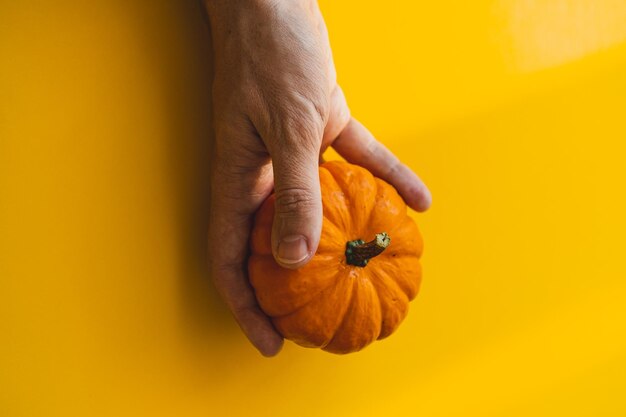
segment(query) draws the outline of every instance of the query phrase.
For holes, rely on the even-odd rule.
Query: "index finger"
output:
[[[352,117],[347,125],[332,144],[333,148],[348,161],[366,168],[376,176],[392,184],[410,207],[418,211],[425,211],[430,207],[432,200],[430,192],[424,183],[408,166],[404,164],[388,149],[381,143],[359,122]]]

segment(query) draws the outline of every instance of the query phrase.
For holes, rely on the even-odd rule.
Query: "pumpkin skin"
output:
[[[271,318],[276,329],[286,338],[304,347],[319,348],[332,353],[343,354],[358,351],[378,339],[382,339],[393,333],[407,314],[409,303],[418,293],[422,274],[420,260],[423,248],[423,242],[417,225],[407,214],[406,204],[392,186],[361,167],[340,161],[330,161],[321,165],[319,170],[324,216],[320,244],[315,254],[307,265],[296,270],[281,268],[272,257],[271,236],[275,199],[273,193],[264,203],[257,212],[251,238],[251,253],[248,266],[250,280],[261,308]],[[366,266],[357,266],[346,263],[346,243],[358,239],[369,241],[382,232],[386,232],[391,240],[390,245],[376,257],[371,258]]]

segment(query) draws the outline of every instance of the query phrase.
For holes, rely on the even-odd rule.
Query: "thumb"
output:
[[[319,157],[319,150],[309,146],[299,146],[295,145],[276,150],[272,156],[275,190],[275,214],[272,232],[272,248],[274,257],[281,266],[293,269],[298,268],[306,264],[316,251],[320,238],[323,217],[318,165]]]

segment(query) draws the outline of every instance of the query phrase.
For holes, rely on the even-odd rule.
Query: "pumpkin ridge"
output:
[[[391,236],[392,232],[395,236],[397,230],[402,228],[403,224],[406,220],[406,218],[410,218],[411,217],[407,214],[404,220],[401,222],[394,223],[390,228],[390,231],[388,232]]]
[[[402,300],[407,306],[407,312],[410,304],[409,297],[396,281],[396,280],[389,275],[383,268],[373,268],[368,271],[369,273],[370,280],[376,291],[380,301],[380,297],[378,294],[381,288],[388,288],[390,292],[392,292],[403,298]],[[381,331],[376,339],[381,341],[380,335],[382,334],[383,328],[381,322]],[[382,301],[381,304],[381,320],[383,316],[383,312]],[[404,316],[396,325],[396,329],[404,318]]]
[[[352,303],[352,299],[354,295],[355,287],[357,285],[356,280],[353,280],[352,285],[350,288],[350,294],[347,300],[348,308],[345,309],[343,316],[335,330],[331,339],[325,345],[320,348],[324,349],[334,341],[337,336],[337,334],[341,329],[345,323],[346,318],[348,314],[354,307]]]
[[[328,178],[333,181],[334,188],[338,189],[343,191],[342,187],[339,184],[334,176],[333,172],[322,165],[322,166],[318,167],[329,173]],[[345,227],[351,227],[351,224],[345,225],[338,225],[329,218],[323,213],[324,219],[334,226],[340,231]],[[323,209],[326,207],[332,207],[332,205],[328,204],[322,199],[322,205]],[[345,231],[341,234],[345,235]],[[329,162],[324,163],[328,164]]]
[[[402,229],[403,228],[403,224],[406,220],[406,218],[410,218],[407,213],[407,215],[402,221],[398,222],[390,223],[390,227],[385,231],[389,234],[388,235],[392,237],[396,236],[396,240],[395,239],[394,243],[398,244],[398,241],[402,241],[397,236],[398,235],[397,231]],[[400,246],[402,245],[396,245],[397,246],[395,247]],[[373,214],[374,210],[372,210]]]
[[[376,268],[369,271],[370,275],[377,276],[374,278],[378,278],[378,275],[382,275],[384,277],[381,279],[370,279],[376,290],[378,293],[378,287],[384,284],[380,281],[387,281],[388,281],[394,289],[396,291],[405,296],[408,302],[409,300],[407,295],[401,287],[393,277],[382,268]],[[385,282],[384,285],[390,286]],[[375,283],[378,282],[379,285]]]
[[[377,304],[378,308],[381,318],[380,328],[379,331],[374,340],[378,340],[382,332],[382,305],[379,294],[378,293],[378,289],[374,283],[371,279],[369,275],[366,275],[367,279],[372,287],[372,291],[377,301]]]
[[[415,222],[408,214],[404,219],[393,226],[394,232],[388,232],[392,239],[395,238],[394,243],[397,244],[379,256],[385,259],[395,258],[396,259],[411,256],[415,256],[418,260],[421,259],[424,249],[420,231]],[[410,228],[413,229],[411,233],[407,234],[406,230]]]
[[[272,317],[281,317],[289,315],[295,312],[305,306],[319,295],[319,293],[335,285],[337,280],[333,279],[344,270],[337,270],[336,266],[328,265],[320,272],[324,275],[332,275],[327,285],[320,289],[315,287],[314,292],[308,300],[303,303],[296,306],[288,312],[276,315],[268,314]],[[267,280],[258,279],[258,274],[253,277],[249,277],[249,282],[254,290],[256,298],[260,301],[268,298],[261,296],[261,293],[267,295],[269,290],[271,294],[272,289],[263,284]],[[252,254],[250,259],[254,261],[254,257],[260,261],[267,262],[274,266],[277,266],[274,259],[273,255],[256,254]],[[330,255],[324,254],[317,254],[312,258],[317,261],[330,257]],[[275,310],[274,306],[267,309],[270,310]],[[290,294],[284,294],[284,296],[290,297]],[[264,307],[269,307],[264,303],[263,303]],[[327,263],[332,261],[324,261]]]
[[[273,315],[272,318],[283,318],[296,313],[300,310],[305,307],[323,294],[326,291],[332,287],[338,285],[338,280],[335,279],[332,283],[318,291],[305,303],[297,307],[293,310],[288,313],[277,315]],[[334,278],[344,273],[345,269],[340,270],[333,276]]]
[[[402,269],[403,268],[398,268],[398,273],[394,274],[387,274],[402,290],[407,297],[409,301],[412,301],[419,292],[421,281],[422,272],[421,268],[420,258],[416,257],[415,267],[418,269],[416,279],[410,279],[405,278],[406,275]],[[405,290],[405,286],[399,281],[405,281],[407,285]],[[388,260],[389,263],[395,262],[397,258],[394,258],[394,261]],[[415,291],[412,291],[411,287],[415,287]],[[405,265],[405,262],[401,264]]]
[[[374,177],[376,188],[375,202],[373,207],[368,216],[368,224],[373,225],[377,225],[377,229],[385,230],[393,238],[398,230],[402,230],[402,226],[408,216],[408,208],[405,201],[394,187],[378,177]],[[386,211],[390,204],[393,205],[399,204],[396,206],[400,211],[396,214],[391,214]],[[383,202],[382,207],[378,203]],[[381,219],[385,220],[381,223]]]
[[[327,168],[333,178],[339,189],[344,191],[348,204],[348,209],[352,214],[350,221],[350,227],[347,229],[352,231],[359,235],[363,234],[368,228],[368,224],[375,205],[375,198],[378,192],[378,187],[377,178],[370,171],[359,165],[355,165],[340,161],[331,161]],[[359,193],[353,193],[353,181],[364,181],[368,183],[368,187],[360,188]],[[370,191],[370,186],[373,194],[371,199],[365,197]],[[351,179],[344,177],[347,171],[352,177]],[[363,212],[363,215],[355,215],[359,212]],[[359,204],[364,204],[363,208]]]
[[[340,226],[335,224],[334,222],[324,215],[323,216],[323,220],[325,221],[333,227],[336,232],[343,237],[345,237],[346,233],[345,232]]]
[[[332,338],[336,329],[349,305],[344,302],[352,284],[352,280],[339,279],[336,286],[329,288],[319,297],[296,312],[289,316],[276,318],[272,318],[272,322],[276,328],[286,338],[306,347],[320,348]]]

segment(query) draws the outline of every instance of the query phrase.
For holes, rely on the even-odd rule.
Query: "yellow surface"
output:
[[[210,99],[210,37],[197,1],[0,1],[0,416],[408,416],[626,416],[626,269],[624,261],[626,226],[626,2],[597,0],[424,2],[323,1],[340,76],[353,112],[425,179],[435,196],[431,212],[417,216],[426,240],[424,287],[396,335],[357,354],[340,357],[287,344],[280,357],[262,359],[245,340],[208,282],[204,260]]]

